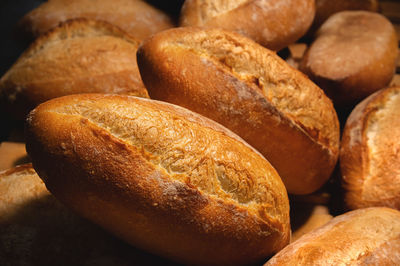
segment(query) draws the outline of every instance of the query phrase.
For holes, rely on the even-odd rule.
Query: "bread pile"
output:
[[[72,1],[54,0],[44,3],[24,16],[18,25],[19,32],[36,39],[0,79],[0,110],[24,125],[23,140],[31,165],[16,165],[0,173],[0,259],[1,264],[29,264],[52,265],[58,258],[67,264],[112,265],[148,264],[243,265],[273,265],[400,264],[400,123],[396,116],[400,105],[400,86],[389,86],[395,74],[398,44],[395,28],[388,18],[379,13],[377,1],[353,1],[354,6],[338,0],[335,7],[322,0],[183,1],[181,10],[162,10],[141,0],[120,0]],[[303,49],[296,58],[289,56],[296,44],[301,42]],[[44,215],[51,221],[44,227],[38,222]],[[65,244],[59,241],[68,234]]]

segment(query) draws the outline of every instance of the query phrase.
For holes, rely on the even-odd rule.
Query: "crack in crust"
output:
[[[277,173],[264,158],[245,144],[239,142],[239,138],[232,138],[227,130],[218,125],[210,124],[211,120],[200,118],[188,119],[188,117],[183,118],[177,115],[174,109],[179,109],[183,114],[192,115],[182,108],[176,107],[171,108],[169,104],[155,105],[159,110],[154,109],[151,102],[141,104],[137,101],[133,102],[130,107],[110,101],[99,103],[93,100],[85,100],[64,106],[51,111],[66,115],[77,115],[96,125],[118,139],[142,152],[142,156],[173,179],[197,188],[202,192],[235,204],[246,206],[251,212],[265,221],[281,220],[285,211],[281,208],[284,189],[270,189],[284,187]],[[105,103],[108,110],[104,110]]]
[[[286,116],[301,130],[332,153],[332,147],[337,150],[338,142],[338,124],[336,115],[333,111],[333,106],[321,90],[312,82],[307,80],[304,75],[285,65],[283,60],[279,59],[276,54],[266,49],[261,50],[240,40],[239,36],[222,34],[218,31],[210,30],[206,32],[202,31],[186,35],[182,34],[175,42],[163,42],[161,49],[184,49],[197,54],[205,61],[210,61],[226,70],[234,76],[245,83],[250,87],[261,92],[264,97],[280,112]],[[327,124],[336,126],[337,131],[327,127]],[[331,108],[321,108],[321,104],[325,105]]]

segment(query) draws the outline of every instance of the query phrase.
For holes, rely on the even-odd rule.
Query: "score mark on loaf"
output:
[[[282,178],[289,193],[304,194],[314,192],[328,180],[337,161],[339,145],[339,125],[336,113],[331,102],[321,89],[300,72],[292,68],[275,53],[241,35],[217,29],[206,30],[188,27],[168,30],[154,35],[142,43],[138,50],[137,60],[142,79],[148,91],[150,98],[164,101],[179,105],[210,118],[230,129],[263,154],[277,170]]]
[[[4,75],[0,80],[0,106],[11,116],[22,121],[29,112],[39,104],[53,98],[76,93],[106,93],[125,94],[143,97],[148,97],[147,91],[142,82],[136,61],[136,54],[140,41],[132,37],[113,25],[105,22],[81,18],[64,22],[37,38]]]
[[[174,26],[171,18],[165,13],[144,1],[120,0],[59,0],[57,1],[47,1],[42,4],[25,15],[18,23],[19,30],[26,36],[37,37],[46,32],[60,23],[72,19],[83,18],[104,21],[114,25],[120,28],[136,38],[141,40],[146,38],[152,34],[170,28]]]
[[[52,194],[72,209],[136,246],[171,259],[196,264],[248,263],[264,259],[283,248],[289,242],[290,234],[288,197],[284,185],[274,168],[257,152],[233,133],[213,121],[180,107],[156,101],[121,95],[83,94],[56,98],[40,105],[29,114],[26,126],[27,152],[31,156],[34,167]]]

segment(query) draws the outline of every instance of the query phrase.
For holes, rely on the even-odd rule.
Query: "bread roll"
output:
[[[400,209],[400,121],[398,117],[400,110],[400,87],[392,87],[377,92],[363,101],[353,110],[348,119],[343,133],[340,157],[340,165],[343,178],[343,183],[346,193],[346,202],[349,208],[353,209],[374,206],[385,206]]]
[[[26,14],[19,23],[20,30],[27,36],[37,37],[46,32],[60,23],[70,19],[85,18],[106,21],[119,27],[131,35],[141,40],[154,33],[173,27],[172,21],[166,14],[143,1],[137,0],[52,0],[43,3],[38,7]]]
[[[331,102],[318,87],[300,72],[292,68],[273,52],[238,34],[216,29],[203,30],[189,27],[168,30],[157,34],[146,40],[138,50],[138,64],[142,78],[151,98],[183,106],[210,118],[222,124],[233,131],[258,150],[271,162],[282,178],[289,193],[304,194],[314,192],[327,181],[336,163],[338,156],[339,134],[338,118]]]
[[[146,253],[137,250],[109,234],[95,225],[76,215],[55,199],[49,192],[30,164],[26,164],[0,172],[0,265],[39,265],[43,266],[66,265],[105,265],[126,266],[135,264],[172,265],[172,263]]]
[[[61,202],[135,246],[180,262],[192,264],[234,264],[248,263],[263,259],[284,247],[288,243],[290,234],[288,197],[284,186],[276,171],[262,156],[238,137],[220,125],[188,110],[165,103],[122,95],[83,94],[60,97],[44,103],[31,112],[27,120],[27,150],[38,173],[48,188]]]
[[[278,265],[400,265],[400,212],[393,209],[381,207],[356,210],[337,216],[325,225],[306,234],[294,242],[287,246],[266,263],[265,266]]]
[[[330,16],[334,14],[342,11],[351,10],[363,10],[375,12],[379,11],[379,0],[334,0],[336,1],[328,0],[315,0],[316,6],[316,10],[315,17],[310,30],[314,33]]]
[[[332,15],[321,27],[318,31],[315,40],[306,52],[299,69],[307,74],[310,78],[320,86],[333,101],[337,109],[352,106],[374,92],[387,86],[390,82],[394,74],[398,48],[398,44],[395,30],[390,21],[380,14],[364,11],[344,11]]]
[[[71,94],[89,92],[115,93],[149,97],[142,82],[136,60],[136,52],[139,45],[138,41],[119,29],[107,23],[83,19],[78,19],[66,22],[37,39],[20,57],[17,61],[0,80],[0,100],[9,113],[19,119],[23,119],[28,112],[40,103],[55,97]]]
[[[304,35],[312,23],[315,13],[315,0],[271,0],[267,1],[257,0],[215,1],[205,0],[186,0],[183,5],[181,13],[180,22],[180,26],[197,26],[209,28],[221,28],[232,31],[235,31],[248,37],[268,48],[274,50],[280,50],[285,47],[294,42]]]

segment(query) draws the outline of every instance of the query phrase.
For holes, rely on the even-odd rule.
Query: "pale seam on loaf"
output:
[[[226,35],[215,38],[211,38],[205,34],[198,33],[194,36],[190,35],[191,38],[195,38],[196,42],[191,42],[189,37],[178,40],[174,43],[162,42],[160,49],[185,49],[197,54],[203,58],[203,63],[207,63],[208,60],[226,69],[240,80],[243,80],[256,86],[262,93],[277,109],[294,121],[300,124],[299,129],[312,139],[317,139],[318,143],[332,155],[329,143],[335,146],[335,132],[328,131],[325,126],[326,122],[322,120],[322,117],[318,111],[314,113],[313,110],[319,110],[319,106],[317,101],[313,101],[309,99],[309,95],[315,94],[316,85],[308,86],[301,85],[293,76],[294,74],[286,70],[283,66],[284,61],[275,63],[276,60],[268,60],[272,56],[272,52],[266,52],[262,53],[247,46]],[[317,136],[313,136],[311,132],[314,128],[318,128],[323,132]],[[277,80],[271,72],[278,72],[281,77]],[[246,97],[248,95],[238,92],[238,96]],[[242,57],[244,60],[238,60],[237,57]],[[225,37],[229,41],[224,41]],[[321,90],[321,97],[323,93]]]
[[[378,178],[380,175],[382,159],[385,155],[379,154],[383,152],[379,150],[381,146],[377,143],[379,134],[384,134],[380,132],[380,123],[384,123],[386,119],[390,119],[393,115],[391,110],[395,109],[395,106],[400,105],[400,90],[393,90],[385,96],[385,100],[380,102],[379,105],[375,107],[377,110],[369,115],[365,131],[366,133],[366,141],[368,153],[368,160],[366,168],[365,178],[363,184],[363,188],[366,187],[374,188],[374,190],[379,190],[379,187],[369,184],[369,182],[373,182],[373,179]],[[383,153],[388,154],[399,154],[400,145],[395,145],[389,148],[393,150],[388,150]],[[374,197],[374,194],[362,193],[361,197],[365,200],[374,202],[375,198],[364,198],[367,196]],[[395,119],[390,121],[395,129],[400,126],[398,122]],[[400,176],[400,172],[396,172],[398,176]],[[382,195],[384,195],[386,191],[382,191]],[[393,114],[396,116],[399,114]]]
[[[195,0],[200,7],[198,9],[201,11],[199,15],[202,23],[207,23],[208,20],[210,20],[215,17],[222,15],[231,11],[250,1],[248,0],[238,0],[234,1],[220,0]]]
[[[125,113],[123,119],[108,117],[103,116],[99,110],[88,108],[83,105],[77,104],[63,107],[65,108],[51,111],[63,114],[80,116],[87,119],[92,123],[105,130],[115,137],[127,144],[135,147],[142,152],[144,157],[146,158],[160,170],[167,173],[176,180],[184,183],[186,176],[192,175],[190,179],[199,190],[215,197],[222,198],[236,204],[244,206],[258,217],[265,221],[259,214],[257,204],[261,204],[268,209],[268,214],[263,210],[263,214],[268,215],[268,224],[272,221],[276,220],[276,217],[269,217],[276,214],[274,210],[275,200],[273,194],[269,193],[267,188],[271,186],[265,183],[272,178],[256,178],[261,183],[254,183],[255,180],[245,173],[247,171],[245,167],[241,170],[236,170],[240,165],[225,166],[212,161],[212,148],[201,151],[203,157],[194,162],[190,161],[200,154],[193,154],[191,158],[187,158],[189,151],[186,151],[185,157],[179,158],[173,158],[174,154],[167,154],[167,158],[162,158],[163,154],[155,153],[160,150],[154,147],[154,143],[145,143],[146,139],[146,134],[156,134],[160,132],[152,131],[152,127],[148,128],[136,127],[133,131],[129,124],[123,123],[111,127],[107,126],[106,118],[110,121],[124,121],[137,119],[141,120],[141,113],[134,114],[132,108],[130,113]],[[196,168],[208,155],[210,158],[206,165],[207,169],[200,169],[198,170],[214,171],[215,180],[201,180],[201,173],[196,172]],[[157,143],[167,143],[168,141],[168,134],[174,134],[173,129],[157,136],[158,140]],[[191,126],[200,128],[195,123],[183,121],[176,117],[175,123],[189,123]],[[158,117],[152,117],[159,123],[163,123],[162,113],[160,112]],[[249,178],[239,180],[237,171],[241,171],[240,175],[246,174]],[[118,114],[125,112],[122,106],[120,111],[113,113]],[[210,129],[206,128],[204,133],[205,137]],[[195,141],[202,137],[198,134],[197,138],[192,138]],[[248,190],[249,187],[258,187],[250,191]],[[178,160],[185,161],[179,165]],[[187,169],[181,169],[189,166],[189,174]],[[270,174],[268,172],[264,172],[265,176]],[[232,183],[232,177],[237,178]],[[146,118],[140,123],[145,123]],[[162,150],[169,147],[161,147]],[[249,159],[243,158],[245,162]],[[227,179],[225,175],[230,175]],[[169,136],[171,139],[175,136]],[[186,142],[184,146],[189,145]],[[213,184],[206,185],[212,182]],[[250,192],[254,193],[249,195]]]
[[[80,18],[60,23],[59,27],[52,30],[42,35],[36,40],[33,43],[20,58],[26,59],[46,48],[48,46],[61,41],[70,39],[83,38],[106,36],[111,36],[123,39],[128,42],[137,46],[141,43],[134,38],[130,36],[125,32],[114,26],[105,22],[97,21],[86,19]]]

